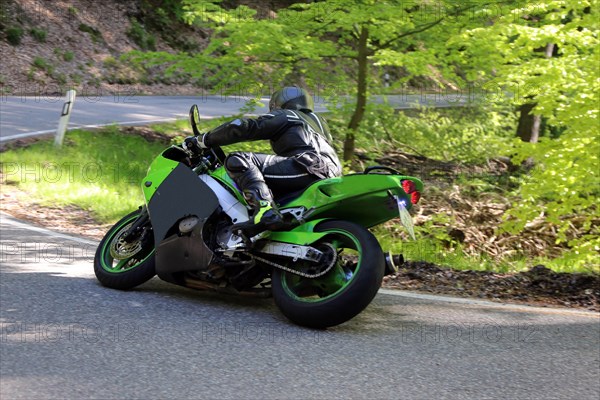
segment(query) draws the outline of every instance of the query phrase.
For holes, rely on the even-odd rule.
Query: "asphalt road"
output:
[[[597,314],[491,304],[451,302],[445,299],[415,297],[405,293],[400,296],[381,291],[370,306],[354,320],[325,331],[308,330],[290,324],[275,307],[271,299],[248,299],[198,292],[170,285],[154,279],[133,291],[121,292],[100,287],[91,270],[95,242],[53,235],[19,223],[1,213],[0,224],[0,392],[2,400],[17,399],[152,398],[169,399],[301,399],[342,398],[383,399],[600,399],[600,322]]]
[[[244,106],[247,98],[228,96],[143,96],[122,94],[110,96],[94,96],[83,94],[76,98],[70,120],[69,129],[81,127],[112,124],[137,125],[186,118],[191,104],[198,103],[202,117],[213,117],[238,113],[240,108]],[[57,96],[5,96],[0,98],[0,142],[16,138],[52,133],[56,131],[63,104],[64,98]],[[418,104],[426,104],[445,107],[466,103],[469,99],[464,96],[450,95],[445,96],[428,94],[418,95],[388,96],[387,100],[396,108],[411,108]],[[316,98],[316,111],[326,110],[326,104],[323,99]],[[267,107],[256,109],[256,113],[267,113]],[[261,100],[267,106],[268,97]],[[382,102],[383,98],[375,98],[374,101]]]

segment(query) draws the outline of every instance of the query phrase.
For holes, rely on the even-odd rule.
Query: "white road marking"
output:
[[[70,240],[84,244],[93,245],[98,245],[100,242],[95,241],[72,236],[56,232],[43,228],[30,225],[16,220],[10,215],[4,212],[0,212],[0,224],[4,224],[19,228],[44,234],[57,238],[65,239]]]
[[[99,124],[81,125],[71,126],[67,129],[68,131],[78,129],[93,128],[97,128],[109,126],[114,125],[123,125],[146,124],[176,121],[184,118],[183,114],[182,117],[178,118],[175,117],[169,118],[142,120],[128,121]],[[53,129],[49,130],[43,130],[13,135],[5,137],[0,137],[0,142],[4,142],[12,140],[21,139],[34,136],[55,133],[57,129]],[[205,116],[200,119],[213,119],[218,117]]]
[[[562,308],[557,308],[533,306],[507,303],[503,303],[465,298],[456,297],[425,294],[401,290],[389,289],[380,289],[378,293],[415,299],[464,304],[486,307],[499,308],[514,311],[536,312],[543,313],[562,314],[577,315],[591,317],[600,318],[600,313],[585,310]]]

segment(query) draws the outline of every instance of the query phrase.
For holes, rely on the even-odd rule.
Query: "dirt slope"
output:
[[[151,37],[156,50],[174,53],[180,50],[171,47],[157,32],[151,32],[138,22],[145,15],[140,1],[118,1],[114,0],[98,1],[72,0],[68,1],[18,0],[3,0],[1,17],[0,48],[0,83],[3,93],[19,95],[64,93],[67,88],[74,87],[81,93],[110,95],[116,91],[122,91],[158,94],[189,94],[198,92],[198,88],[186,84],[170,85],[160,84],[144,85],[134,80],[136,71],[117,67],[119,56],[129,51],[142,49],[129,33],[134,23],[138,23],[138,31]],[[197,29],[190,28],[182,34],[194,34],[195,43],[202,48],[203,33]],[[9,36],[20,30],[20,44],[9,43]]]

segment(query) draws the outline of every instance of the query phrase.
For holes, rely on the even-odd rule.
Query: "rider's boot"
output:
[[[244,196],[249,204],[252,208],[252,213],[248,221],[234,225],[234,229],[241,229],[244,234],[247,238],[253,237],[264,231],[269,230],[274,231],[285,227],[284,219],[282,215],[279,211],[273,199],[271,192],[265,184],[261,182],[255,182],[251,187],[244,189]]]

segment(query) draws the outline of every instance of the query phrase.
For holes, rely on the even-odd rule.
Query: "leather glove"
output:
[[[208,148],[204,142],[204,134],[199,136],[187,136],[181,146],[188,152],[194,155],[199,154],[202,150]]]

